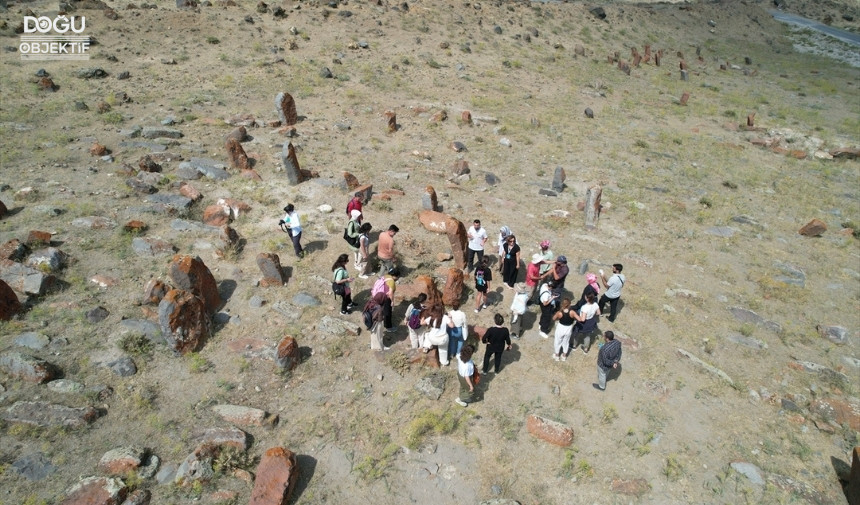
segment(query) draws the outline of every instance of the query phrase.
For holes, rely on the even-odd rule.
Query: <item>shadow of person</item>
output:
[[[296,466],[301,469],[293,491],[291,503],[296,503],[312,481],[317,463],[316,459],[307,455],[298,454],[296,457]]]
[[[619,362],[617,368],[611,368],[607,374],[607,382],[612,381],[617,381],[620,376],[622,372],[623,365]]]
[[[314,240],[316,241],[311,241],[307,243],[303,243],[302,247],[306,255],[318,251],[326,250],[328,241],[322,240]]]

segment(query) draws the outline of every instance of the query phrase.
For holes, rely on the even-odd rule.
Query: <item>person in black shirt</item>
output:
[[[494,318],[495,327],[488,328],[482,339],[482,343],[487,344],[483,361],[483,374],[489,373],[489,365],[491,356],[495,356],[494,367],[494,372],[498,373],[500,368],[503,350],[511,350],[511,342],[509,329],[503,326],[504,320],[501,314],[495,313]]]

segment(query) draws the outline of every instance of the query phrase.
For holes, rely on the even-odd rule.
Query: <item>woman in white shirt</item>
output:
[[[424,337],[424,352],[427,353],[431,346],[436,346],[438,350],[440,365],[445,366],[449,365],[448,352],[448,346],[449,338],[447,329],[454,326],[448,315],[444,313],[444,306],[440,305],[435,305],[429,309],[429,316],[424,319],[423,323],[427,328]]]
[[[300,258],[304,257],[304,252],[300,242],[301,240],[302,229],[298,213],[296,211],[294,205],[291,203],[284,208],[285,214],[284,218],[278,224],[285,228],[291,238],[296,256]]]
[[[574,325],[572,338],[572,349],[576,349],[578,346],[577,334],[582,334],[582,347],[584,354],[588,353],[592,344],[592,340],[591,335],[596,327],[597,321],[596,316],[600,315],[600,310],[594,294],[588,293],[586,296],[586,303],[580,308],[579,313],[574,316],[577,321]],[[586,338],[588,341],[586,345]]]
[[[449,339],[448,350],[448,356],[455,356],[459,354],[467,336],[467,325],[465,313],[461,311],[459,302],[452,303],[452,310],[447,314],[453,325],[448,330]]]

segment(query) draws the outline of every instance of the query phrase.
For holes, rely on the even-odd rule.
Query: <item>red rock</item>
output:
[[[87,477],[77,484],[67,493],[67,497],[59,505],[119,505],[125,500],[128,490],[124,483],[120,479],[104,477]]]
[[[273,253],[258,253],[256,260],[257,265],[263,274],[263,278],[260,282],[261,287],[276,287],[285,285],[288,280],[287,276],[280,263],[278,255]]]
[[[25,381],[40,384],[48,382],[60,376],[60,370],[52,364],[40,358],[17,352],[6,352],[0,356],[0,369],[9,375]]]
[[[389,110],[384,112],[384,116],[386,120],[387,124],[387,131],[390,133],[397,131],[396,114],[394,111]]]
[[[219,239],[225,247],[228,246],[233,246],[237,245],[240,241],[240,237],[236,231],[232,227],[225,225],[221,227],[219,234]]]
[[[99,274],[97,274],[90,278],[90,282],[92,282],[102,288],[112,287],[118,284],[119,280],[115,278]]]
[[[348,190],[354,190],[360,186],[358,179],[352,174],[348,172],[343,172],[343,176]]]
[[[202,221],[206,224],[212,226],[220,226],[228,224],[230,221],[229,210],[225,210],[224,206],[218,205],[209,205],[204,210]]]
[[[4,281],[0,278],[0,320],[6,321],[10,320],[23,309],[23,307],[13,289]]]
[[[826,224],[822,221],[816,218],[812,220],[801,228],[798,233],[804,236],[815,237],[822,235],[827,229]]]
[[[234,448],[243,451],[247,450],[250,442],[247,434],[243,431],[234,427],[226,428],[210,428],[205,430],[201,435],[194,436],[199,445],[209,445],[220,449],[226,447]]]
[[[860,148],[853,148],[843,147],[841,148],[837,148],[830,151],[829,150],[829,154],[835,158],[840,158],[855,159],[860,157]],[[0,217],[2,214],[0,212]]]
[[[529,415],[527,419],[527,430],[533,435],[545,441],[558,446],[565,447],[569,446],[572,442],[574,437],[573,429],[562,424],[536,415]]]
[[[690,96],[691,95],[687,92],[686,92],[682,94],[682,95],[679,102],[681,106],[686,106]]]
[[[231,219],[237,219],[242,212],[247,212],[252,209],[250,205],[242,201],[231,198],[221,198],[216,201],[216,204],[222,206],[227,212]]]
[[[17,239],[13,239],[0,246],[0,259],[4,259],[18,262],[22,261],[29,252],[29,248]]]
[[[382,194],[390,196],[405,196],[405,192],[401,190],[397,189],[387,189],[383,191],[382,190]]]
[[[90,147],[89,151],[92,156],[103,156],[109,152],[105,146],[96,142]]]
[[[454,175],[458,176],[470,173],[469,163],[465,160],[459,160],[454,163],[452,171]]]
[[[441,368],[441,367],[438,357],[438,352],[436,347],[432,347],[425,354],[422,349],[411,349],[407,351],[407,360],[410,365],[415,365],[424,366],[432,368]]]
[[[43,77],[38,80],[38,85],[40,89],[53,92],[57,89],[57,87],[51,78],[47,77]]]
[[[275,447],[267,450],[262,457],[261,461],[257,468],[257,474],[249,505],[287,505],[291,497],[299,475],[295,454],[286,448],[280,447]]]
[[[461,122],[467,125],[471,126],[472,124],[472,116],[470,111],[466,110],[465,110],[461,112]]]
[[[275,361],[279,368],[286,371],[290,371],[296,368],[301,363],[301,358],[298,344],[294,338],[290,336],[285,336],[278,345],[277,349],[277,353]]]
[[[162,166],[157,163],[150,155],[145,155],[139,160],[138,165],[140,170],[144,172],[149,172],[160,173],[162,170]]]
[[[464,284],[464,276],[463,271],[459,268],[450,268],[448,274],[442,298],[443,302],[446,306],[450,306],[461,301]]]
[[[431,122],[441,122],[447,120],[448,116],[447,111],[443,110],[440,110],[433,114],[430,119]]]
[[[180,194],[186,197],[195,202],[202,199],[202,194],[195,188],[190,184],[186,182],[181,182],[179,190]]]
[[[246,170],[251,169],[250,161],[240,142],[234,138],[229,138],[226,142],[226,148],[228,152],[228,157],[233,168],[239,170]]]
[[[225,138],[225,142],[231,139],[234,139],[239,142],[244,142],[247,138],[247,131],[245,126],[238,126],[228,134]]]
[[[298,117],[294,98],[288,93],[280,93],[277,98],[278,98],[276,105],[279,113],[281,123],[287,126],[294,125],[298,123]]]
[[[125,232],[130,233],[140,234],[147,230],[148,226],[144,222],[137,220],[131,220],[124,225],[123,228]]]
[[[428,184],[425,189],[425,194],[422,200],[422,205],[425,210],[438,211],[438,198],[434,188]]]
[[[46,232],[33,230],[28,233],[26,241],[26,245],[32,248],[36,248],[45,245],[50,245],[51,241],[52,233]]]
[[[123,475],[140,467],[145,454],[144,450],[134,447],[120,447],[109,451],[102,456],[98,464],[99,470],[110,475]]]
[[[177,287],[187,290],[204,301],[206,310],[209,314],[214,314],[222,303],[214,276],[199,257],[187,255],[175,255],[170,268],[170,276]]]
[[[790,150],[789,153],[790,156],[796,159],[805,159],[808,157],[808,153],[806,151],[802,150]]]
[[[391,195],[383,192],[376,197],[381,201],[390,201],[391,199]]]
[[[144,288],[143,303],[159,304],[166,294],[169,289],[162,281],[153,278],[148,281]]]
[[[839,425],[846,424],[853,430],[860,431],[860,403],[851,399],[848,402],[833,398],[825,398],[827,399],[815,400],[810,405],[809,410],[827,421],[836,421]]]
[[[361,195],[363,203],[366,205],[370,202],[373,194],[373,184],[365,184],[358,187],[354,188],[354,195]]]
[[[162,332],[170,348],[179,353],[184,354],[197,351],[202,347],[211,335],[211,318],[202,299],[196,296],[189,291],[178,289],[173,289],[168,292],[159,304],[158,316]]]

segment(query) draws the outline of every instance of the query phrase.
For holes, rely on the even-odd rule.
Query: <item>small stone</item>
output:
[[[800,229],[798,233],[804,236],[813,237],[817,237],[823,234],[827,229],[826,224],[822,221],[816,218],[812,220],[805,225]]]

